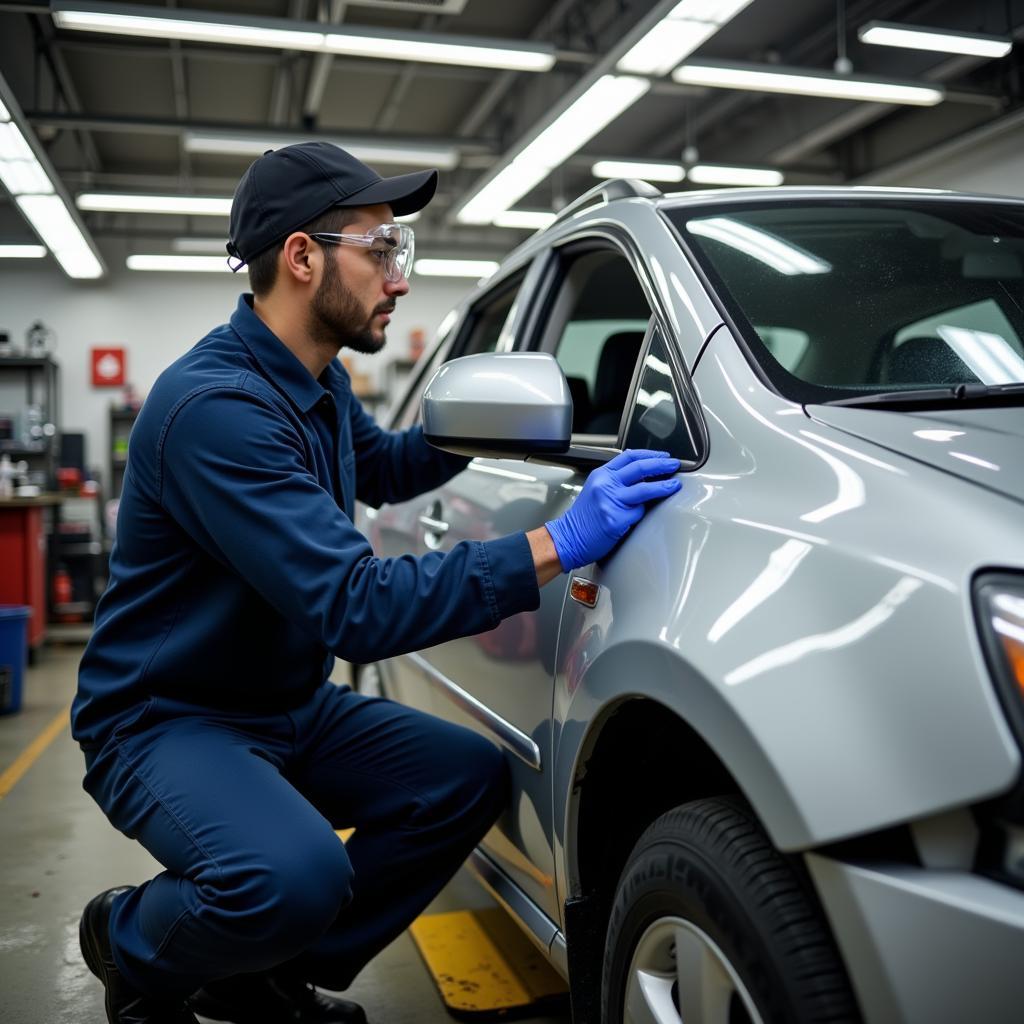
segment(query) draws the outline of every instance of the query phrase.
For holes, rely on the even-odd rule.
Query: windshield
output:
[[[755,358],[781,393],[800,401],[825,401],[877,392],[961,384],[1004,385],[1024,380],[1024,203],[949,199],[865,198],[817,201],[789,199],[747,204],[669,208],[664,211],[707,274]]]

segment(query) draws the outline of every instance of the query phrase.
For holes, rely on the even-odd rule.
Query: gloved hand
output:
[[[590,474],[577,500],[561,517],[545,524],[551,536],[563,570],[567,572],[603,558],[644,514],[644,503],[665,497],[678,491],[682,487],[679,479],[655,480],[647,479],[677,472],[681,463],[664,452],[641,450],[626,450]]]

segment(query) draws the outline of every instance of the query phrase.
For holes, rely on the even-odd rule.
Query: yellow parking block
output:
[[[539,1002],[561,999],[567,994],[566,984],[500,907],[479,911],[461,911],[420,916],[411,926],[410,932],[449,1011],[459,1016],[483,1014],[504,1015],[510,1011],[530,1007]]]

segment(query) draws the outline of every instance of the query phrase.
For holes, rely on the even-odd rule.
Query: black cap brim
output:
[[[424,208],[434,196],[438,181],[438,171],[433,169],[382,179],[350,195],[344,200],[333,205],[346,207],[355,206],[368,206],[386,203],[391,206],[393,214],[397,217],[414,213]]]

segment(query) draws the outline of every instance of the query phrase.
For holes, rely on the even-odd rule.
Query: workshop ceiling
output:
[[[524,231],[458,222],[459,208],[550,119],[551,110],[601,68],[601,63],[665,0],[359,0],[188,0],[163,7],[183,19],[196,9],[230,18],[255,18],[411,33],[543,44],[555,52],[551,70],[532,72],[59,29],[48,5],[0,0],[0,73],[71,198],[88,191],[229,196],[252,155],[189,151],[190,135],[217,132],[288,141],[317,137],[453,149],[453,167],[443,171],[438,197],[416,225],[419,254],[499,257],[525,237]],[[679,161],[685,145],[696,146],[700,162],[778,168],[789,184],[858,182],[978,129],[1007,119],[1022,102],[1022,47],[999,60],[862,44],[857,30],[871,19],[1022,38],[1024,0],[753,0],[693,53],[694,61],[741,61],[833,71],[840,37],[855,72],[945,86],[945,98],[935,106],[906,106],[684,85],[667,75],[512,204],[516,209],[553,210],[597,183],[590,167],[599,159]],[[172,238],[224,238],[226,218],[83,211],[82,220],[102,251],[169,251]],[[31,241],[33,233],[6,196],[0,214],[0,241]],[[412,164],[370,160],[382,174],[405,173]]]

